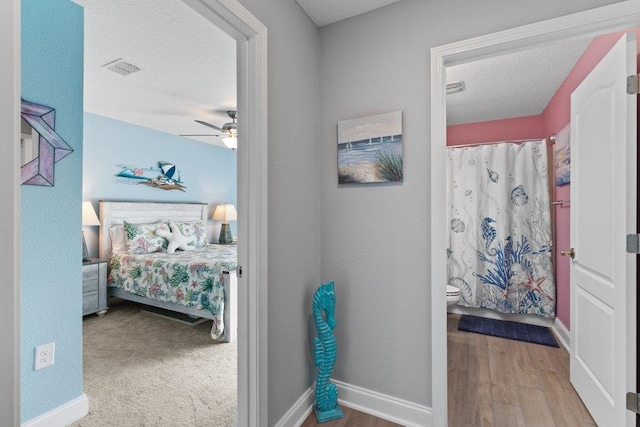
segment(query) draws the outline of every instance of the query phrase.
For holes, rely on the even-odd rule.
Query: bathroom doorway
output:
[[[432,49],[432,187],[431,198],[432,206],[445,206],[445,192],[441,184],[444,180],[444,144],[446,139],[445,96],[444,90],[446,67],[464,63],[480,58],[493,57],[500,53],[505,53],[548,44],[549,42],[567,39],[577,39],[584,35],[589,36],[636,26],[640,21],[640,14],[627,4],[622,9],[606,7],[562,18],[555,19],[553,23],[544,22],[467,41]],[[443,367],[447,366],[446,351],[441,351],[445,338],[446,327],[443,321],[445,314],[444,292],[437,286],[433,286],[432,298],[433,328],[433,396],[434,422],[438,424],[446,422],[446,399],[441,399],[448,394],[443,388],[447,385]],[[441,257],[435,257],[432,267],[432,283],[446,283],[445,255],[441,248],[446,246],[445,209],[437,209],[432,212],[432,254],[442,253]]]
[[[558,42],[540,47],[447,67],[447,83],[465,89],[447,94],[447,186],[450,232],[448,251],[448,285],[460,289],[458,304],[452,304],[448,295],[448,425],[492,423],[501,424],[509,419],[522,424],[563,422],[568,425],[594,422],[569,382],[569,355],[567,350],[461,331],[468,322],[508,321],[553,328],[557,311],[568,317],[567,304],[559,308],[558,297],[568,294],[568,280],[557,284],[554,265],[556,244],[552,224],[559,210],[562,237],[568,239],[568,203],[559,203],[554,197],[555,189],[566,190],[554,184],[553,159],[555,135],[569,124],[559,124],[550,118],[559,115],[563,85],[592,42],[592,38]],[[554,402],[559,396],[564,397],[564,412]]]

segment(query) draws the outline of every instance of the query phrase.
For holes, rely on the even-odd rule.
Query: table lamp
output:
[[[100,222],[91,202],[85,201],[82,204],[82,226],[99,226]],[[82,233],[83,255],[83,262],[89,261],[89,256],[88,249],[86,243],[84,233],[84,229]]]
[[[233,240],[231,230],[229,225],[229,221],[233,221],[237,220],[237,213],[235,208],[233,204],[228,204],[224,203],[217,206],[214,212],[212,220],[222,221],[219,239],[219,244],[227,244],[232,243]]]

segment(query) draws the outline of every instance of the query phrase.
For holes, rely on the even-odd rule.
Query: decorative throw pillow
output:
[[[183,235],[179,227],[174,223],[170,221],[169,225],[170,231],[167,229],[166,225],[156,230],[156,234],[168,240],[167,253],[174,254],[176,249],[189,250],[194,250],[195,235],[187,236]]]
[[[175,222],[175,224],[180,230],[182,234],[187,237],[196,236],[191,245],[197,248],[206,245],[207,241],[207,237],[206,220],[199,220],[201,221],[185,222]]]
[[[157,235],[156,230],[163,225],[161,224],[134,224],[124,221],[124,230],[127,247],[127,252],[131,254],[140,254],[157,252],[161,252],[167,245],[167,241],[163,238]]]

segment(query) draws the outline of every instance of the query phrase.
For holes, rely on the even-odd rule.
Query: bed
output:
[[[234,342],[237,330],[236,321],[237,292],[235,270],[237,263],[236,245],[207,244],[205,239],[202,246],[189,251],[176,251],[173,255],[165,252],[129,253],[124,245],[123,239],[127,232],[124,228],[125,222],[136,226],[153,228],[152,224],[165,224],[170,220],[180,225],[197,223],[206,225],[208,216],[208,205],[200,203],[177,203],[100,201],[100,217],[101,225],[99,243],[100,257],[109,261],[107,287],[108,295],[188,315],[213,320],[211,335],[217,341]]]

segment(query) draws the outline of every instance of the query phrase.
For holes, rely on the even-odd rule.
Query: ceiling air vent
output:
[[[460,92],[464,90],[465,90],[465,85],[464,81],[454,81],[456,82],[447,83],[446,86],[446,93],[449,94]]]
[[[120,58],[103,65],[102,67],[121,75],[126,76],[135,72],[140,71],[140,68],[135,65],[128,62],[122,60],[122,58]]]

